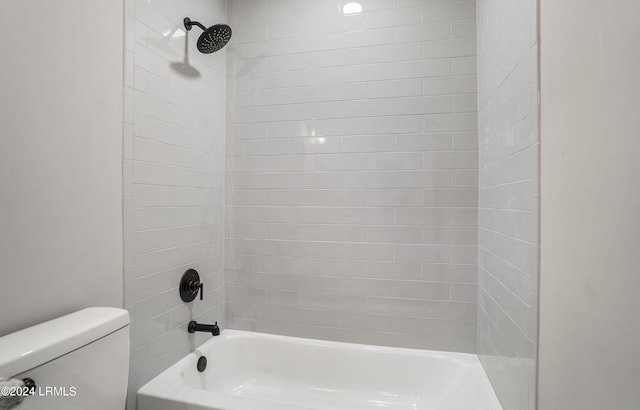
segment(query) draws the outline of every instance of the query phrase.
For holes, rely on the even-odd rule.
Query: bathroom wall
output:
[[[103,0],[87,2],[75,0],[33,3],[16,0],[3,1],[0,16],[0,47],[3,57],[0,79],[0,134],[3,139],[0,154],[0,259],[2,266],[0,285],[0,336],[90,306],[122,306],[122,51],[122,3]]]
[[[229,327],[298,336],[373,344],[475,352],[476,327],[477,151],[475,1],[435,2],[427,0],[364,0],[352,3],[330,0],[231,1],[229,15],[235,34],[228,51],[229,77],[227,145],[227,251],[226,269],[227,322]]]
[[[507,0],[478,0],[479,130],[480,154],[479,221],[479,305],[478,352],[487,373],[505,410],[533,410],[535,405],[538,297],[538,207],[539,194],[538,171],[539,150],[537,56],[537,0],[515,2]]]
[[[225,128],[226,50],[210,55],[199,54],[195,43],[202,30],[194,28],[186,38],[182,19],[188,16],[207,25],[224,22],[226,17],[226,1],[192,0],[184,2],[126,0],[125,5],[125,133],[124,156],[125,264],[125,304],[132,316],[131,364],[128,408],[134,408],[135,391],[150,379],[191,351],[210,336],[200,334],[195,337],[187,333],[187,323],[191,318],[207,323],[224,322],[223,261],[223,229]],[[181,276],[189,267],[197,269],[205,286],[204,300],[186,304],[179,298],[178,287]]]
[[[640,186],[637,179],[640,174],[640,56],[638,50],[640,3],[634,0],[617,1],[595,0],[586,1],[569,0],[565,1],[541,1],[541,135],[542,141],[541,172],[541,240],[539,410],[579,409],[584,410],[616,409],[623,410],[638,409],[640,401],[640,322],[638,292],[640,285],[638,246],[640,234]]]

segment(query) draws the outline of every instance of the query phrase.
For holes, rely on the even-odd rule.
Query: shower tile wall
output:
[[[125,0],[125,136],[124,147],[125,303],[131,314],[131,352],[128,409],[135,409],[135,391],[154,376],[191,351],[209,337],[188,335],[185,327],[191,318],[207,322],[224,321],[223,271],[224,257],[223,199],[225,136],[226,52],[205,56],[195,50],[198,29],[191,32],[188,49],[189,65],[185,64],[185,42],[183,18],[189,16],[208,25],[226,20],[226,1],[192,0],[185,2],[157,2]],[[180,300],[177,287],[182,273],[190,267],[196,268],[203,277],[206,292],[204,302],[197,300],[187,306]]]
[[[229,79],[227,144],[226,283],[228,327],[291,335],[363,343],[450,350],[476,351],[477,250],[477,130],[475,1],[389,0],[360,0],[363,12],[345,16],[342,2],[333,0],[231,0],[229,17],[235,34],[228,51]]]
[[[535,406],[535,367],[537,346],[538,278],[538,209],[539,185],[538,181],[539,157],[537,56],[537,9],[536,0],[514,2],[509,0],[478,0],[479,40],[479,132],[480,136],[479,245],[479,316],[478,353],[505,410],[533,410]]]

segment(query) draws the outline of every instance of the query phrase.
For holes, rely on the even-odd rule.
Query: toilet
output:
[[[25,398],[15,409],[20,410],[121,410],[125,409],[129,363],[129,315],[125,309],[95,307],[85,309],[5,336],[0,338],[0,377],[23,379],[28,378],[35,382],[34,395]]]

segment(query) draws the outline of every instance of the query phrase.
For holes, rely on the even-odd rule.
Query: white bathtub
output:
[[[325,410],[364,410],[377,409],[410,410],[502,410],[476,355],[370,346],[313,340],[232,330],[225,330],[222,335],[213,338],[141,388],[138,394],[138,410],[300,410],[304,409]],[[197,369],[197,359],[203,355],[208,359],[208,366],[202,374]]]

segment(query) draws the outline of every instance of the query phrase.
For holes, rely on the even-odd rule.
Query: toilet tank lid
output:
[[[0,338],[0,377],[12,377],[50,361],[66,354],[127,326],[129,322],[129,315],[127,310],[104,307],[92,307],[18,331]]]

